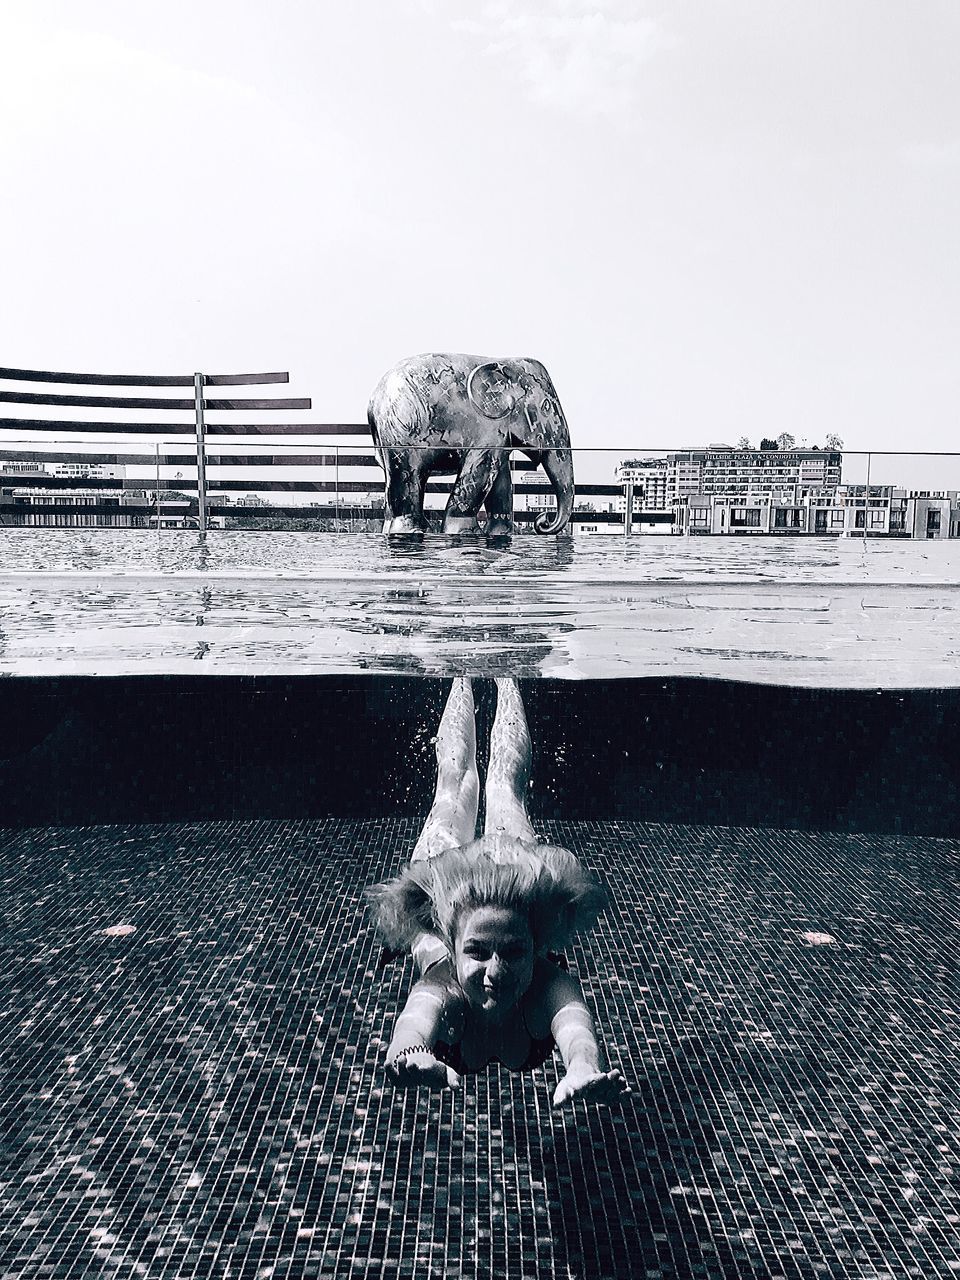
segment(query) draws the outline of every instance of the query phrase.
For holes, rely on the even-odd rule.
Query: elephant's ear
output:
[[[468,399],[483,416],[492,419],[508,417],[515,409],[522,395],[522,390],[519,381],[520,370],[508,363],[493,361],[475,367],[468,376],[466,388]]]

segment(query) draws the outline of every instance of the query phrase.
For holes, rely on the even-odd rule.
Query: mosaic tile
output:
[[[442,1095],[396,1095],[381,1068],[397,1000],[411,977],[408,963],[377,972],[379,951],[362,911],[362,887],[393,872],[417,835],[412,820],[383,818],[44,828],[0,833],[3,987],[0,1002],[0,1276],[5,1280],[77,1280],[91,1276],[463,1280],[683,1280],[947,1277],[960,1274],[958,1000],[955,921],[960,841],[614,821],[541,823],[545,837],[570,847],[605,880],[612,903],[594,935],[570,955],[596,1011],[609,1059],[629,1077],[636,1094],[620,1108],[551,1110],[557,1062],[524,1077],[495,1068]]]

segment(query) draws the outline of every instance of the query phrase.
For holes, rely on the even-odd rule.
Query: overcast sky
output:
[[[526,0],[270,1],[4,0],[0,74],[3,256],[0,365],[79,371],[155,373],[291,370],[290,394],[313,396],[312,420],[363,422],[370,389],[396,358],[427,349],[538,356],[550,368],[578,445],[663,448],[789,432],[812,443],[835,431],[851,449],[960,449],[960,7],[955,0]]]

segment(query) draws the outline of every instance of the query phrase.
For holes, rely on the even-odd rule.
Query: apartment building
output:
[[[721,494],[748,497],[758,496],[795,497],[803,490],[834,489],[841,483],[841,453],[837,451],[813,449],[763,450],[736,450],[724,445],[712,445],[704,449],[683,451],[667,455],[667,460],[676,477],[676,496]]]
[[[671,510],[678,488],[674,472],[666,458],[639,458],[622,461],[616,469],[616,476],[624,487],[624,492],[612,503],[611,509],[624,513],[626,506],[626,484],[633,485],[633,511],[659,512]]]
[[[846,537],[872,537],[883,536],[924,539],[960,537],[960,494],[956,491],[912,491],[887,485],[839,485],[835,491],[801,490],[789,500],[772,495],[693,495],[677,503],[676,531],[693,535],[812,535]]]
[[[1,487],[0,492],[0,525],[19,527],[146,527],[151,501],[143,490],[69,489],[38,487]],[[62,510],[52,512],[34,509],[54,505]]]
[[[681,450],[656,458],[627,459],[618,466],[616,474],[622,484],[633,483],[635,504],[646,510],[670,510],[676,501],[695,496],[732,495],[753,498],[768,496],[795,498],[802,490],[833,489],[840,485],[842,456],[838,451],[813,449],[765,450],[738,450],[724,444],[712,444],[704,448]]]
[[[59,477],[67,477],[77,479],[114,479],[118,480],[126,478],[126,467],[121,465],[89,463],[81,460],[66,462],[54,461],[43,465],[46,474]]]
[[[912,531],[910,536],[930,540],[948,538],[960,538],[960,491],[908,491],[905,505],[907,525]]]
[[[0,459],[0,484],[9,478],[15,478],[25,476],[42,476],[48,474],[43,464],[32,461],[26,461],[4,460]]]

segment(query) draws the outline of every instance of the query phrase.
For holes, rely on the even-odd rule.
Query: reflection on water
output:
[[[573,579],[632,582],[689,582],[707,578],[738,581],[899,582],[907,580],[956,584],[960,578],[960,539],[929,542],[818,538],[736,537],[608,536],[538,537],[534,535],[489,538],[451,537],[435,534],[388,539],[378,535],[223,531],[143,531],[96,529],[0,529],[0,573],[161,574],[197,574],[281,577],[398,576],[408,580],[416,571],[505,576],[563,573]]]
[[[955,686],[960,679],[960,542],[886,544],[828,540],[633,538],[449,538],[438,534],[394,541],[369,535],[164,531],[0,530],[0,672],[7,674],[127,674],[205,670],[219,674],[373,672],[583,677],[687,675],[850,687]]]

